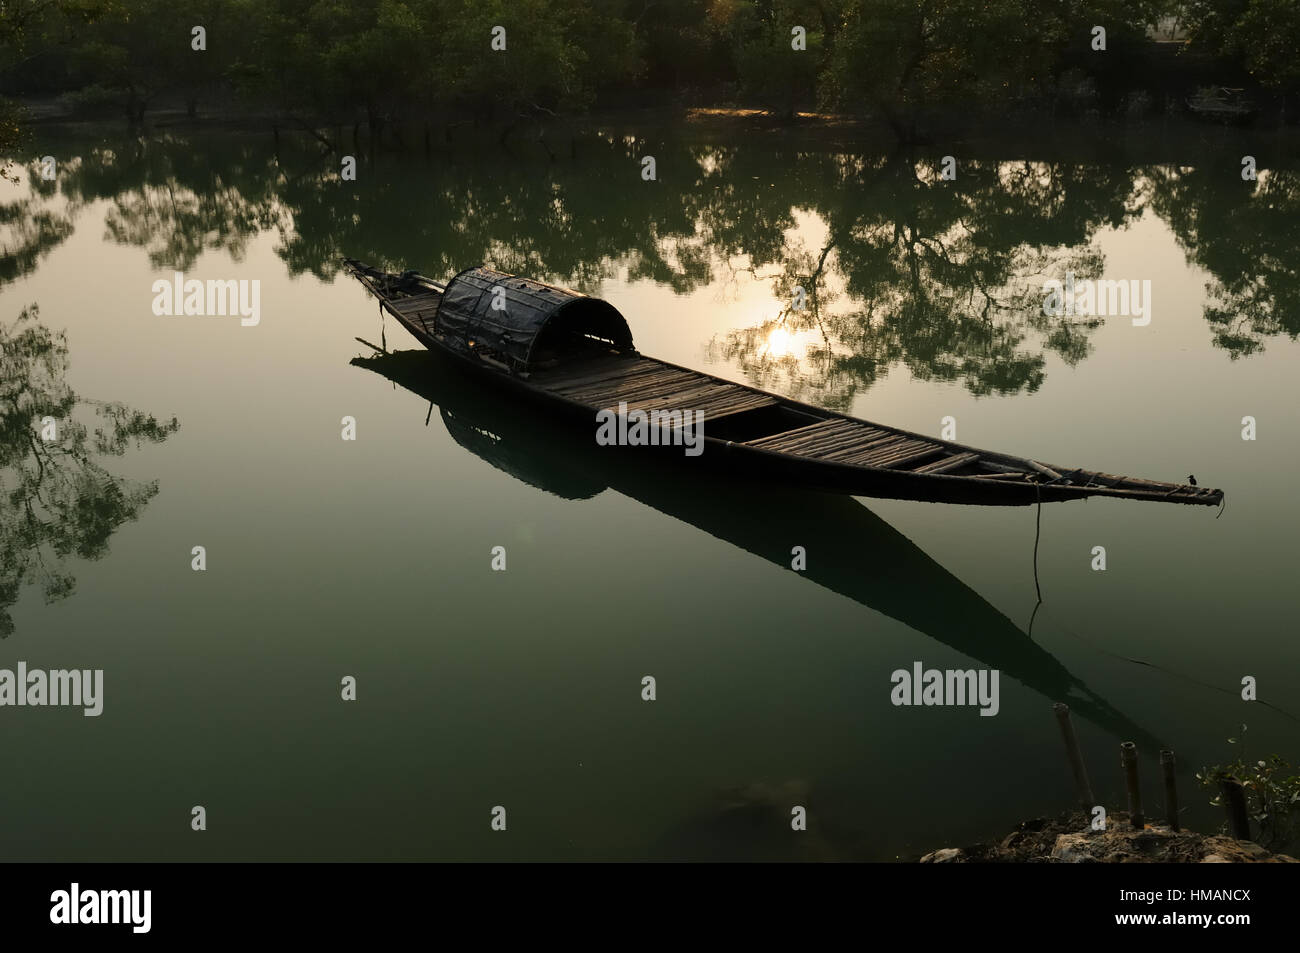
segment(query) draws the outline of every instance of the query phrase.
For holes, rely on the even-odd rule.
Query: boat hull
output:
[[[751,445],[774,440],[728,439],[708,433],[710,420],[727,433],[726,419],[705,418],[702,452],[692,457],[681,444],[606,447],[610,453],[675,455],[683,466],[731,471],[784,486],[855,496],[976,505],[1022,506],[1103,496],[1200,505],[1220,505],[1222,492],[1058,467],[968,447],[893,428],[886,428],[661,361],[637,357],[654,374],[687,375],[690,387],[734,394],[736,398],[786,410],[821,425],[872,429],[917,450],[919,459],[935,458],[934,465],[943,470],[946,459],[977,458],[976,462],[1002,472],[930,473],[821,458],[813,453],[790,452]],[[420,305],[421,294],[405,300],[387,298],[374,281],[358,275],[390,314],[425,347],[452,362],[464,372],[489,380],[516,398],[569,419],[575,428],[587,427],[594,442],[599,412],[614,405],[624,381],[605,368],[592,379],[615,379],[614,389],[587,399],[570,395],[593,394],[581,376],[559,379],[519,372],[475,355],[463,339],[444,340],[428,316],[431,309]],[[862,453],[873,453],[869,437]],[[786,434],[777,433],[775,441],[779,447]],[[688,410],[689,400],[676,409]],[[842,450],[828,456],[846,456]]]

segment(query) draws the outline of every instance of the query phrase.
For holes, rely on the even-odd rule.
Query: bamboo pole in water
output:
[[[1230,778],[1220,779],[1220,787],[1231,834],[1235,839],[1250,840],[1249,819],[1245,803],[1244,793],[1241,785],[1237,780]]]
[[[1164,780],[1166,821],[1170,828],[1176,832],[1180,830],[1178,815],[1178,803],[1175,774],[1175,756],[1173,751],[1169,749],[1162,749],[1159,756]]]
[[[1096,803],[1091,789],[1084,762],[1070,716],[1069,705],[1057,702],[1053,707],[1062,735],[1075,784],[1076,792],[1081,804],[1085,809],[1089,809]]]
[[[1121,764],[1124,769],[1130,816],[1132,826],[1137,829],[1141,829],[1145,826],[1139,784],[1138,772],[1137,751],[1135,743],[1131,742],[1123,742],[1121,746]]]

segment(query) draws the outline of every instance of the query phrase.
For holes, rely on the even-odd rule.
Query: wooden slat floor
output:
[[[693,371],[673,367],[649,358],[605,355],[533,374],[532,382],[555,393],[599,409],[616,410],[621,401],[631,410],[703,410],[707,420],[778,404],[773,397]],[[845,464],[904,470],[916,467],[919,472],[941,473],[962,468],[977,460],[978,454],[954,453],[942,444],[857,421],[833,418],[746,441],[747,446]]]
[[[429,293],[402,298],[389,300],[388,306],[416,326],[423,329],[426,334],[432,334],[433,330],[434,319],[441,296],[437,293]]]
[[[789,453],[843,464],[900,469],[905,469],[924,462],[927,466],[926,472],[939,472],[967,465],[975,456],[953,455],[943,445],[862,422],[833,418],[789,431],[748,441],[748,445],[776,452]],[[945,455],[944,461],[931,461],[934,456]]]
[[[707,427],[708,420],[776,404],[776,399],[729,382],[717,380],[707,375],[670,366],[650,359],[609,357],[534,375],[532,382],[557,394],[599,409],[617,410],[619,402],[625,402],[628,410],[660,410],[703,411]]]
[[[912,472],[937,474],[950,472],[974,463],[979,459],[980,454],[975,452],[965,452],[925,464],[914,468]]]
[[[778,404],[775,398],[732,383],[642,357],[602,354],[533,373],[529,382],[565,397],[599,409],[616,410],[622,401],[629,411],[704,411],[706,421]],[[748,446],[842,464],[929,473],[946,473],[969,466],[978,460],[978,453],[954,453],[941,444],[853,420],[833,418],[747,441]],[[439,295],[431,294],[393,301],[391,306],[405,318],[430,330]]]

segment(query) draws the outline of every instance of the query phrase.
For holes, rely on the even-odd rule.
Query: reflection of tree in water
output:
[[[53,184],[40,179],[36,166],[32,165],[20,173],[15,165],[8,176],[17,185],[25,179],[29,187],[29,194],[13,201],[0,203],[0,285],[11,282],[32,272],[42,258],[65,241],[73,231],[72,216],[65,211],[49,207],[49,199],[53,192]]]
[[[639,155],[651,150],[660,166],[693,174],[698,167],[688,147],[610,138],[585,142],[577,162],[529,164],[498,152],[450,163],[410,161],[409,157],[381,156],[358,174],[366,180],[365,188],[341,187],[334,169],[286,182],[279,193],[293,221],[279,251],[293,273],[309,272],[325,279],[333,278],[345,253],[393,269],[416,266],[431,275],[449,275],[484,260],[503,270],[530,275],[590,290],[622,266],[633,280],[644,277],[685,292],[708,281],[710,256],[696,235],[702,188],[691,178],[646,183],[640,179]]]
[[[146,249],[154,267],[188,269],[204,251],[219,249],[237,257],[261,231],[279,233],[277,252],[291,272],[331,280],[343,255],[445,277],[478,262],[595,292],[612,275],[655,282],[683,294],[744,274],[769,279],[783,301],[797,283],[811,292],[805,312],[784,312],[714,343],[715,354],[737,362],[757,385],[844,409],[857,393],[900,365],[920,379],[960,383],[976,395],[1034,391],[1044,380],[1049,352],[1073,366],[1088,356],[1099,320],[1041,314],[1042,283],[1072,269],[1080,278],[1097,273],[1103,262],[1090,240],[1099,228],[1124,226],[1152,201],[1174,228],[1189,257],[1216,274],[1215,301],[1206,314],[1219,342],[1236,354],[1248,353],[1270,334],[1295,333],[1300,292],[1291,262],[1299,242],[1295,174],[1272,171],[1255,189],[1233,190],[1230,178],[1166,168],[1141,177],[1122,165],[962,159],[955,182],[940,180],[937,163],[898,155],[876,156],[606,134],[582,140],[576,159],[554,162],[489,150],[452,158],[381,153],[361,163],[356,183],[341,181],[337,155],[321,155],[316,143],[287,142],[277,151],[254,139],[132,141],[118,149],[98,148],[60,166],[58,189],[70,210],[104,198],[108,238]],[[72,227],[57,216],[39,223],[32,207],[7,216],[30,234],[13,245],[32,249],[8,267],[23,271]],[[655,155],[659,181],[642,181],[640,158]]]
[[[340,255],[354,253],[386,266],[449,274],[477,261],[591,290],[616,270],[687,293],[741,271],[779,279],[775,290],[784,298],[795,283],[813,287],[813,309],[777,321],[787,332],[813,331],[819,343],[805,353],[773,358],[763,346],[775,324],[736,332],[718,349],[762,386],[817,392],[819,402],[843,405],[895,363],[906,363],[918,377],[962,381],[977,393],[1012,392],[1041,384],[1046,348],[1075,364],[1087,354],[1093,322],[1041,315],[1041,283],[1070,267],[1084,275],[1100,266],[1088,240],[1100,223],[1123,223],[1132,182],[1126,171],[1037,163],[964,165],[957,183],[939,181],[934,170],[903,160],[818,152],[784,153],[761,149],[607,137],[584,145],[579,162],[540,166],[536,177],[519,174],[517,161],[502,169],[491,159],[469,167],[389,161],[364,192],[341,192],[327,173],[298,179],[282,193],[294,226],[281,251],[291,268],[331,278]],[[810,219],[830,230],[826,247],[807,248],[796,226]],[[641,181],[639,156],[655,154],[660,181]]]
[[[490,154],[473,163],[425,162],[391,154],[362,167],[357,185],[341,182],[333,159],[310,150],[272,155],[242,146],[198,150],[167,142],[98,152],[75,168],[62,190],[80,201],[109,197],[108,236],[148,249],[154,266],[186,269],[204,249],[223,248],[236,256],[251,237],[269,226],[280,229],[279,253],[291,271],[332,278],[344,253],[385,265],[449,275],[477,261],[591,290],[617,271],[688,293],[730,273],[779,274],[778,294],[801,282],[813,291],[812,309],[778,319],[787,332],[816,331],[817,343],[806,353],[774,358],[763,349],[769,327],[737,331],[721,346],[757,383],[791,392],[815,389],[819,401],[841,406],[900,362],[924,379],[961,381],[978,394],[1035,389],[1042,382],[1045,348],[1075,363],[1087,354],[1089,323],[1042,316],[1041,281],[1071,267],[1082,275],[1098,264],[1087,243],[1098,224],[1124,222],[1131,181],[1126,171],[1032,163],[964,163],[957,182],[940,182],[935,169],[901,158],[871,158],[826,152],[798,153],[608,136],[585,143],[576,163],[538,163],[536,175],[521,174],[519,158]],[[824,247],[807,248],[797,224],[820,221],[829,233]],[[641,180],[640,156],[656,155],[660,181]]]
[[[281,207],[275,197],[276,186],[285,178],[267,151],[249,144],[195,148],[185,141],[165,139],[152,141],[132,140],[119,148],[97,147],[76,158],[57,163],[55,181],[42,180],[36,163],[25,170],[29,195],[0,205],[0,284],[30,274],[42,257],[73,234],[75,218],[92,202],[106,199],[110,204],[104,220],[107,239],[145,249],[154,268],[188,270],[203,252],[221,249],[238,260],[253,237],[280,224]]]
[[[127,153],[101,152],[95,165],[81,167],[85,174],[73,177],[67,189],[83,201],[100,197],[109,198],[112,204],[105,218],[106,235],[113,241],[146,249],[152,267],[188,270],[203,252],[220,249],[239,261],[250,239],[278,224],[279,206],[273,195],[279,178],[272,157],[248,144],[220,149],[195,149],[178,142],[139,143]],[[139,183],[127,188],[116,188],[116,166],[136,174]]]
[[[48,603],[70,595],[76,582],[64,567],[70,558],[96,559],[107,553],[109,538],[120,525],[137,517],[142,508],[158,491],[157,482],[136,482],[112,475],[94,458],[123,454],[129,445],[163,441],[180,427],[175,419],[165,423],[120,404],[89,401],[76,396],[63,379],[69,363],[65,337],[39,324],[36,306],[25,309],[11,325],[0,325],[0,495],[0,638],[15,629],[8,611],[25,585],[40,585]],[[47,443],[42,436],[42,418],[55,418],[57,437]],[[92,423],[77,419],[90,413]]]
[[[1089,335],[1100,321],[1042,314],[1042,282],[1071,270],[1082,277],[1101,269],[1100,255],[1087,242],[1101,224],[1120,224],[1133,213],[1127,205],[1132,183],[1126,171],[1043,163],[964,162],[956,182],[940,180],[937,168],[897,157],[874,164],[845,160],[822,176],[831,191],[813,206],[828,232],[820,247],[811,249],[795,238],[782,253],[783,269],[773,277],[775,294],[790,302],[796,284],[809,293],[804,311],[789,309],[758,327],[735,332],[716,346],[723,356],[737,361],[759,385],[795,393],[811,389],[832,406],[849,407],[855,393],[901,363],[918,379],[960,382],[976,395],[1036,390],[1044,378],[1045,352],[1052,351],[1073,366],[1090,353]],[[803,334],[807,353],[768,354],[774,334],[788,338]]]
[[[0,283],[10,282],[33,271],[41,258],[63,242],[72,232],[72,221],[65,215],[46,209],[39,209],[31,198],[0,205]]]
[[[1238,157],[1188,170],[1162,167],[1146,170],[1152,208],[1167,221],[1189,261],[1210,272],[1205,318],[1213,330],[1215,345],[1228,351],[1233,360],[1262,350],[1268,338],[1284,335],[1294,340],[1300,333],[1300,174],[1296,169],[1261,169],[1257,182],[1241,181]]]

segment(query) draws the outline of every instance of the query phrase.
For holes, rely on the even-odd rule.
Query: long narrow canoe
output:
[[[402,326],[426,347],[455,356],[521,398],[537,401],[586,421],[594,433],[598,413],[671,412],[703,412],[703,453],[684,460],[736,468],[784,484],[852,495],[989,505],[1022,505],[1099,496],[1188,504],[1219,505],[1224,497],[1220,490],[1060,466],[971,447],[828,411],[637,353],[626,320],[606,301],[482,267],[466,269],[445,285],[411,271],[393,275],[348,258],[343,264]],[[658,447],[682,454],[681,440],[673,447],[666,431]]]

